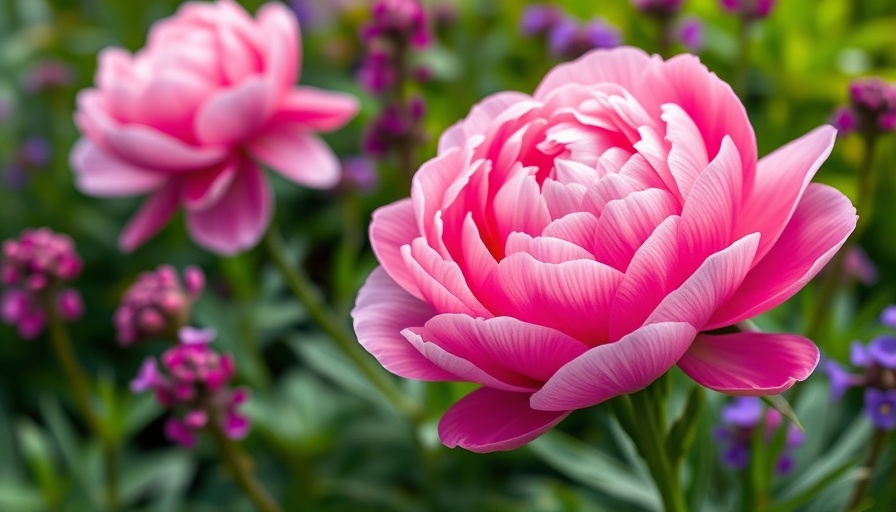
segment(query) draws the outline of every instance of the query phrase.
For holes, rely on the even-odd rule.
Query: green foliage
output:
[[[79,358],[96,384],[95,404],[117,457],[122,511],[247,511],[253,508],[233,484],[212,446],[204,441],[194,452],[173,447],[164,439],[163,412],[150,396],[133,396],[126,387],[143,358],[167,348],[160,339],[126,351],[115,344],[111,317],[122,292],[138,273],[164,263],[201,265],[209,276],[209,289],[194,311],[194,324],[218,330],[217,347],[236,355],[240,381],[255,393],[246,408],[254,430],[242,445],[254,458],[256,475],[289,511],[342,511],[347,510],[529,512],[661,510],[661,499],[636,446],[605,406],[578,412],[525,449],[483,456],[445,448],[438,441],[437,420],[450,405],[474,388],[470,384],[396,382],[403,394],[426,411],[418,418],[407,420],[324,335],[292,297],[267,254],[260,250],[221,260],[194,247],[178,219],[140,250],[123,258],[115,246],[118,233],[139,202],[135,199],[96,200],[76,192],[66,158],[77,134],[71,118],[77,92],[92,83],[97,52],[109,44],[139,49],[152,22],[175,11],[181,0],[0,0],[0,102],[12,102],[15,112],[0,124],[0,239],[15,237],[24,227],[45,225],[73,236],[87,265],[78,285],[86,299],[88,317],[72,328]],[[801,420],[807,435],[792,476],[777,476],[772,469],[782,438],[770,447],[758,442],[751,475],[721,468],[719,445],[711,440],[723,397],[691,387],[675,372],[662,383],[671,390],[667,409],[658,413],[668,434],[663,444],[670,461],[683,472],[691,510],[736,510],[744,492],[762,492],[767,511],[841,511],[856,480],[867,475],[860,462],[873,430],[860,409],[861,396],[849,394],[843,404],[831,405],[823,377],[810,380],[793,410],[780,396],[769,401],[788,418]],[[850,79],[873,74],[896,79],[896,4],[891,0],[781,0],[777,13],[750,32],[750,64],[745,101],[763,155],[826,121],[835,107],[845,101]],[[78,417],[69,390],[45,340],[23,343],[7,325],[0,327],[0,512],[93,511],[106,508],[105,446]],[[516,28],[524,3],[514,0],[456,0],[457,21],[439,32],[435,45],[416,58],[431,68],[434,79],[418,88],[428,104],[425,126],[430,138],[420,153],[421,161],[433,156],[439,134],[488,94],[502,90],[531,91],[555,62],[541,41],[520,37]],[[407,186],[387,161],[380,166],[381,187],[368,195],[352,192],[312,193],[275,178],[276,222],[289,244],[293,265],[305,267],[347,326],[355,293],[376,262],[363,236],[372,210],[408,194]],[[896,148],[892,136],[878,146],[876,210],[859,242],[879,268],[880,282],[873,287],[851,283],[836,298],[831,330],[820,341],[827,357],[845,358],[850,340],[878,335],[877,315],[896,290],[895,182]],[[352,78],[362,49],[356,37],[365,7],[351,7],[328,23],[303,27],[303,83],[357,93],[363,101],[360,116],[349,127],[326,138],[341,156],[360,153],[360,134],[379,108]],[[723,79],[733,82],[738,45],[736,20],[721,11],[716,0],[690,0],[685,10],[705,22],[704,62]],[[656,28],[633,10],[628,0],[567,0],[559,3],[582,20],[599,15],[620,27],[628,44],[656,51]],[[861,159],[861,144],[853,137],[842,138],[817,178],[855,197],[855,169]],[[805,292],[756,321],[764,330],[802,332],[817,286],[811,283]],[[31,135],[49,140],[53,154],[45,167],[28,170],[24,186],[12,187],[6,179],[19,146]],[[49,59],[64,62],[72,71],[72,83],[32,93],[22,87],[33,66]],[[896,510],[896,486],[887,474],[872,478],[874,510]],[[880,467],[892,467],[894,453],[884,452]],[[252,11],[261,0],[239,0]]]

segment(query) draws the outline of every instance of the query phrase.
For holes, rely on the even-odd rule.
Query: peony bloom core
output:
[[[557,424],[572,411],[640,390],[676,365],[699,384],[732,395],[770,395],[782,392],[814,371],[820,353],[811,341],[794,334],[714,331],[773,309],[801,289],[839,249],[856,225],[855,209],[841,192],[809,181],[832,150],[836,132],[830,125],[821,127],[757,161],[756,138],[744,108],[731,89],[689,54],[666,61],[633,48],[595,51],[551,71],[532,95],[503,91],[484,100],[441,137],[437,156],[422,166],[414,178],[410,197],[375,211],[369,235],[381,266],[373,272],[360,292],[352,317],[360,343],[391,372],[410,379],[464,381],[482,385],[448,409],[438,428],[444,444],[482,452],[520,447]]]
[[[220,0],[214,3],[188,2],[173,17],[159,21],[151,29],[146,47],[132,55],[121,48],[107,48],[100,54],[95,86],[78,95],[75,121],[84,136],[72,150],[71,161],[79,190],[93,196],[126,196],[150,193],[147,200],[120,236],[120,247],[130,252],[157,233],[181,206],[185,209],[187,230],[196,243],[216,253],[231,254],[256,246],[270,221],[273,200],[268,179],[258,164],[264,164],[293,182],[310,187],[329,188],[339,183],[340,165],[332,151],[314,132],[336,130],[353,118],[359,106],[354,96],[307,87],[295,87],[300,65],[299,27],[293,12],[277,2],[264,5],[253,20],[234,0]]]

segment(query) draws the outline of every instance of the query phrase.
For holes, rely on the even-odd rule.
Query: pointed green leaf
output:
[[[795,424],[803,433],[805,430],[789,402],[781,395],[772,395],[770,396],[763,396],[762,399],[769,405]]]

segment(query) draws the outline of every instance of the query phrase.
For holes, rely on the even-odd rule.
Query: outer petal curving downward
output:
[[[217,202],[202,210],[191,210],[187,212],[187,228],[192,238],[200,245],[221,254],[233,254],[256,245],[264,233],[269,223],[272,211],[272,201],[270,185],[267,177],[259,167],[248,159],[244,159],[239,170],[227,190]]]
[[[389,371],[402,377],[427,381],[456,380],[455,376],[438,367],[428,360],[406,340],[401,331],[410,326],[423,326],[436,312],[426,303],[410,295],[395,283],[382,267],[378,267],[370,275],[359,293],[352,315],[355,331],[362,346],[370,353]]]
[[[515,449],[533,440],[557,424],[568,415],[569,411],[553,412],[534,410],[529,405],[530,394],[526,393],[516,393],[483,387],[467,395],[452,406],[441,419],[438,429],[440,438],[445,445],[451,448],[459,446],[465,449],[480,453]]]
[[[698,330],[686,323],[667,322],[647,325],[616,342],[598,346],[561,368],[539,391],[532,395],[531,405],[534,409],[549,411],[567,411],[591,406],[619,395],[632,393],[643,389],[670,369],[681,357],[691,344]]]
[[[728,394],[760,396],[778,394],[790,388],[795,382],[804,380],[813,372],[819,360],[819,350],[810,340],[797,335],[773,333],[742,332],[733,334],[719,335],[701,334],[678,363],[679,367],[700,385]]]

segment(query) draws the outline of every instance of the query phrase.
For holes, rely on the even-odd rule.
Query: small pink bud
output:
[[[205,286],[205,276],[203,272],[199,267],[191,265],[185,268],[184,273],[184,279],[187,292],[193,300],[198,297],[202,292]]]
[[[41,334],[46,324],[46,317],[43,311],[37,309],[33,309],[24,313],[19,320],[17,326],[17,331],[20,337],[27,340],[30,340],[35,338]]]
[[[173,315],[178,313],[183,309],[186,304],[184,298],[180,292],[173,290],[166,290],[159,296],[156,302],[165,312]]]
[[[187,448],[194,448],[196,444],[197,439],[194,431],[187,426],[184,422],[175,418],[170,418],[166,421],[165,428],[166,436],[172,441],[182,445]]]
[[[48,283],[47,277],[43,274],[32,274],[26,278],[24,283],[26,288],[31,291],[38,292],[45,288]]]
[[[67,321],[75,321],[82,317],[84,313],[84,305],[82,297],[79,291],[74,289],[69,288],[60,292],[57,298],[57,303],[60,315]]]
[[[180,342],[185,345],[207,345],[211,343],[217,335],[215,329],[201,329],[187,326],[180,329],[178,333]]]
[[[140,329],[145,332],[151,334],[157,333],[163,330],[167,323],[165,317],[157,310],[153,308],[148,308],[141,310],[138,316],[138,324]]]
[[[206,412],[200,409],[189,411],[184,417],[184,423],[192,429],[201,429],[207,424],[208,420],[208,416]]]

